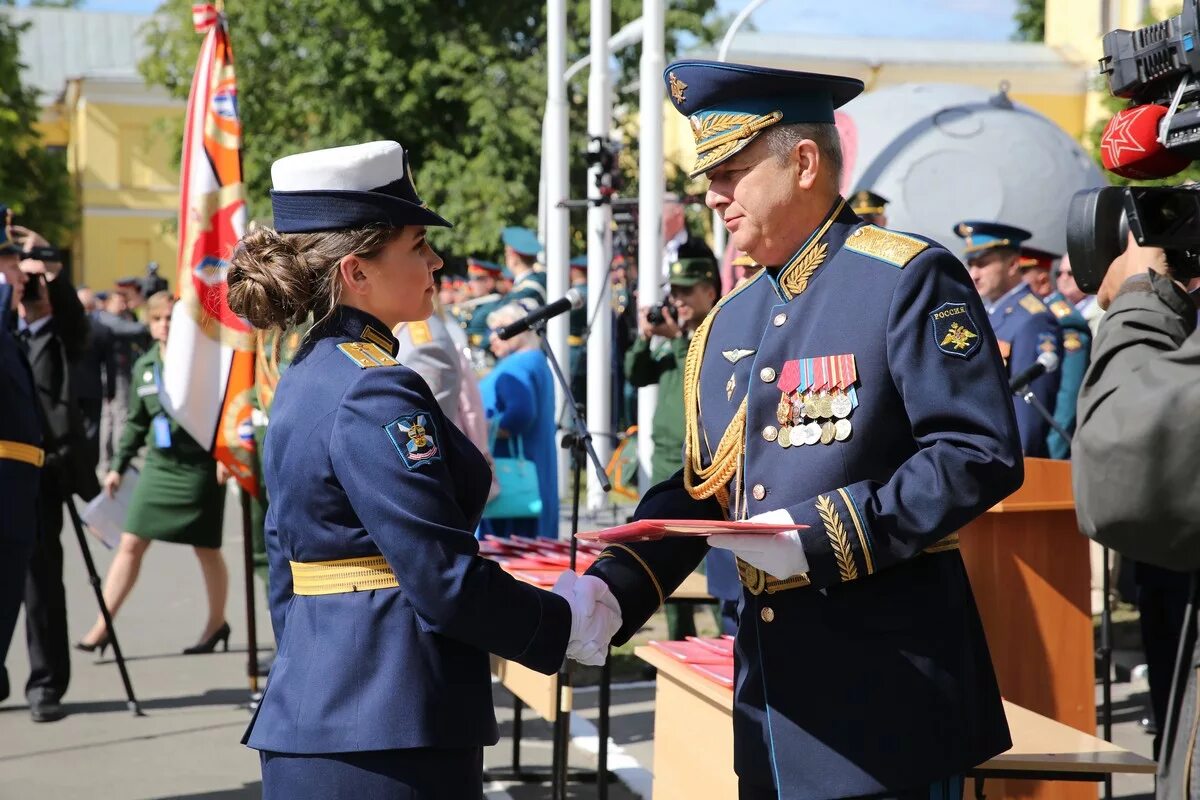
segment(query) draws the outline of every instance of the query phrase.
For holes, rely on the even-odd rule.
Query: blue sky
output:
[[[976,40],[1008,40],[1014,31],[1012,18],[1016,0],[860,0],[840,3],[827,0],[768,0],[751,18],[759,30],[778,32],[794,31],[812,34],[873,36],[903,38],[946,38]],[[85,7],[96,10],[147,12],[158,6],[157,0],[85,0]],[[745,6],[748,0],[718,0],[718,6],[723,13],[732,15]]]

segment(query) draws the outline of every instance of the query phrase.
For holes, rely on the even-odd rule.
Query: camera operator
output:
[[[65,716],[60,702],[69,682],[70,670],[65,591],[62,579],[63,553],[60,538],[63,521],[63,505],[74,493],[88,499],[99,493],[94,464],[91,460],[73,376],[73,364],[86,349],[88,324],[77,294],[62,275],[61,256],[34,232],[27,232],[21,268],[27,280],[20,304],[19,337],[24,338],[42,424],[45,458],[37,499],[37,536],[25,584],[26,628],[31,671],[25,690],[34,722],[54,721]]]
[[[1163,249],[1139,246],[1131,234],[1125,252],[1112,262],[1097,295],[1100,306],[1107,309],[1093,343],[1092,359],[1079,399],[1078,426],[1073,445],[1074,488],[1080,529],[1139,563],[1141,573],[1157,573],[1152,580],[1161,601],[1143,611],[1162,634],[1146,633],[1151,689],[1162,737],[1159,796],[1200,797],[1185,793],[1180,783],[1192,758],[1189,733],[1194,725],[1197,663],[1195,614],[1183,622],[1179,595],[1188,581],[1179,571],[1200,568],[1200,493],[1196,488],[1196,455],[1200,448],[1200,335],[1196,334],[1197,309],[1184,287],[1173,279]],[[1184,636],[1173,684],[1169,672],[1180,630]],[[1148,574],[1143,574],[1140,591],[1144,595]],[[1156,659],[1150,650],[1163,650]]]
[[[640,336],[625,355],[625,370],[631,385],[638,388],[658,384],[659,392],[650,436],[654,446],[651,467],[651,485],[656,485],[682,469],[684,442],[683,378],[685,361],[692,336],[719,299],[720,283],[715,259],[683,257],[670,265],[670,293],[664,305],[654,308],[641,308],[638,319]],[[695,634],[692,603],[667,606],[669,630],[672,640]]]
[[[0,408],[5,410],[0,416],[0,702],[8,697],[10,688],[4,664],[24,594],[25,577],[37,533],[37,491],[43,459],[41,425],[34,398],[34,387],[24,344],[16,335],[17,308],[28,280],[19,267],[21,247],[14,241],[10,223],[11,213],[6,206],[0,204]]]

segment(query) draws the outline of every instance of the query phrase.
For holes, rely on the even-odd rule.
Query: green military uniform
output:
[[[141,538],[173,542],[208,548],[220,548],[225,492],[216,479],[216,463],[210,452],[191,437],[165,410],[160,397],[162,364],[160,346],[156,345],[135,363],[132,372],[129,413],[112,469],[122,474],[143,444],[147,447],[147,455],[127,513],[125,529]]]
[[[1046,297],[1045,302],[1057,319],[1063,331],[1063,355],[1060,371],[1060,383],[1054,408],[1054,420],[1070,434],[1075,430],[1077,401],[1084,377],[1090,360],[1092,336],[1087,322],[1082,315],[1061,293],[1056,292]],[[1066,459],[1070,457],[1071,443],[1052,428],[1047,437],[1048,456],[1053,459]]]
[[[546,273],[538,270],[532,270],[514,281],[513,288],[506,298],[507,302],[519,302],[528,309],[531,310],[547,303],[546,284]]]

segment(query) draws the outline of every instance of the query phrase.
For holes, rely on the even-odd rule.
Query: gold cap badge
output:
[[[687,84],[678,79],[675,74],[671,71],[669,78],[670,91],[673,101],[677,104],[683,103],[686,99],[685,92],[687,88]]]

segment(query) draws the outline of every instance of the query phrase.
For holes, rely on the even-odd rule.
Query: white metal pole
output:
[[[728,53],[736,33],[753,12],[766,2],[766,0],[751,0],[737,15],[730,25],[720,45],[717,56],[717,60],[723,62],[727,60]],[[719,214],[715,210],[712,214],[713,237],[715,254],[719,262],[723,258],[727,240],[727,231]]]
[[[587,196],[591,202],[587,215],[589,319],[594,320],[586,352],[588,375],[587,424],[594,438],[595,449],[602,463],[607,464],[613,450],[612,429],[612,329],[611,294],[608,287],[611,258],[611,206],[598,202],[601,197],[598,181],[602,170],[595,164],[588,171]],[[609,58],[607,47],[611,26],[610,0],[592,0],[590,36],[591,59],[588,94],[588,136],[607,140],[611,132],[612,111],[609,90]],[[588,479],[587,507],[593,510],[601,508],[607,499],[597,477],[589,470]]]
[[[543,154],[545,198],[544,204],[545,226],[543,243],[547,281],[547,299],[554,300],[562,297],[568,289],[569,233],[569,211],[558,204],[569,197],[568,154],[568,111],[566,83],[563,77],[566,59],[567,26],[566,0],[547,0],[547,99],[544,121]],[[547,328],[549,342],[555,357],[566,372],[569,364],[569,350],[567,344],[569,315],[561,315],[549,321]],[[556,409],[562,409],[563,396],[560,388],[556,387]]]
[[[665,0],[643,0],[643,47],[640,64],[639,201],[639,239],[638,306],[653,306],[659,303],[662,244],[663,197],[665,188],[663,122],[665,92],[662,75],[665,68]],[[658,386],[648,386],[638,391],[638,431],[639,492],[643,494],[650,488],[650,475],[654,446],[651,435],[658,398]]]

